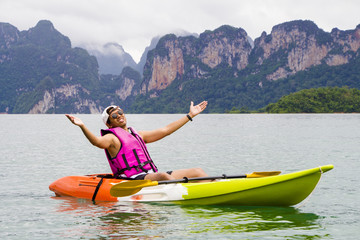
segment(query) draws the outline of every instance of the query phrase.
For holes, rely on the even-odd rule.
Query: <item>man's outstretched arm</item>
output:
[[[191,120],[186,115],[176,121],[173,122],[166,126],[165,127],[150,131],[140,131],[139,133],[145,142],[145,143],[149,143],[157,141],[171,134],[179,129],[187,123],[187,122]],[[207,105],[207,101],[204,101],[199,104],[195,106],[194,106],[193,102],[191,102],[190,109],[188,114],[191,119],[206,109]]]

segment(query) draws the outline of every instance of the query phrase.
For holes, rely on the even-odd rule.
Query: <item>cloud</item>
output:
[[[343,30],[354,29],[360,22],[360,15],[358,11],[360,7],[360,0],[344,0],[340,2],[333,0],[302,1],[288,0],[254,0],[250,1],[234,0],[106,0],[31,0],[0,0],[0,22],[7,22],[22,30],[26,30],[36,25],[39,20],[46,19],[51,21],[57,30],[70,38],[74,46],[85,44],[104,44],[108,42],[115,42],[123,46],[126,52],[129,52],[137,62],[146,47],[150,44],[151,39],[156,36],[174,32],[186,31],[199,34],[206,30],[213,30],[225,24],[243,28],[253,39],[259,37],[262,31],[270,32],[273,26],[288,21],[300,19],[312,20],[321,28],[328,32],[335,27]]]

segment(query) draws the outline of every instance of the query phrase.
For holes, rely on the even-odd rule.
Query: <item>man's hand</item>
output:
[[[84,124],[81,119],[78,118],[74,116],[68,115],[70,114],[65,114],[66,117],[75,125],[80,126],[84,125]]]
[[[191,100],[190,110],[189,114],[192,119],[194,117],[203,111],[207,106],[208,102],[206,101],[204,101],[195,106],[194,105],[194,104]]]

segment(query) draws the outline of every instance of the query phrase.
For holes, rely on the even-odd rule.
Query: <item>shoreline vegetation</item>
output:
[[[245,106],[240,109],[233,108],[225,113],[232,114],[266,113],[360,113],[360,90],[353,88],[351,89],[347,87],[325,87],[323,88],[315,88],[302,90],[282,97],[275,103],[270,103],[265,107],[258,110],[248,110]]]
[[[208,114],[296,114],[294,113],[303,114],[314,114],[318,113],[327,114],[343,114],[360,113],[360,90],[355,88],[351,88],[344,86],[346,87],[326,87],[306,89],[281,97],[276,103],[269,103],[266,107],[255,110],[249,109],[246,107],[242,107],[238,110],[235,106],[231,110],[227,110],[223,113],[213,112]],[[139,114],[167,114],[165,113],[154,113],[147,112]],[[0,112],[0,115],[5,115],[10,114],[5,112]],[[128,114],[138,114],[140,113],[128,112]],[[59,115],[64,113],[55,113]]]

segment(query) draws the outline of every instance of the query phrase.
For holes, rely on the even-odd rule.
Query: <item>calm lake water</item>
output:
[[[260,171],[280,170],[284,173],[330,164],[334,164],[334,169],[324,174],[313,194],[305,202],[294,207],[281,208],[275,207],[198,207],[166,206],[155,204],[94,203],[86,200],[56,197],[47,187],[50,183],[63,176],[110,172],[103,150],[93,147],[85,138],[79,128],[71,124],[64,115],[0,115],[1,131],[0,148],[1,178],[0,193],[0,239],[358,239],[360,231],[359,193],[360,155],[360,114],[272,115],[263,114],[245,115],[225,115],[201,114],[176,133],[158,142],[148,145],[152,157],[161,171],[165,171],[180,168],[201,167],[211,175],[227,174],[232,175]],[[141,130],[148,130],[163,126],[183,115],[132,115],[127,115],[129,125]],[[99,115],[79,115],[93,132],[98,133],[103,126]]]

